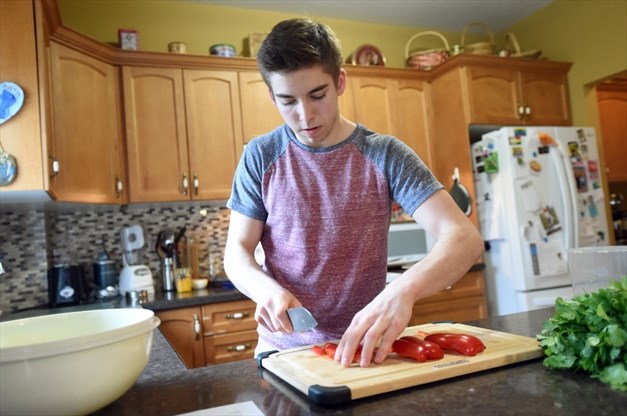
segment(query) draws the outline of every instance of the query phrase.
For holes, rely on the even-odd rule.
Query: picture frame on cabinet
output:
[[[119,47],[125,50],[139,50],[139,35],[137,30],[131,29],[118,29],[118,33]]]

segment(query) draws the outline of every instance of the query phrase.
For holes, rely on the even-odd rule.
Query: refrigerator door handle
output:
[[[579,236],[579,225],[577,219],[577,203],[575,194],[576,186],[573,176],[570,171],[567,158],[563,151],[561,144],[552,149],[551,154],[556,165],[557,178],[560,188],[564,190],[562,197],[562,201],[565,207],[565,222],[564,231],[567,245],[566,249],[570,248],[574,248],[578,246]]]

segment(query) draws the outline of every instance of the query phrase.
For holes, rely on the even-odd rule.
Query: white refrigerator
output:
[[[484,258],[489,310],[490,315],[495,316],[554,306],[557,297],[570,298],[573,294],[567,259],[567,248],[608,245],[608,231],[606,219],[605,201],[600,172],[597,141],[594,129],[585,127],[538,127],[503,127],[482,135],[480,140],[472,144],[473,168],[477,210],[482,235],[488,246]]]

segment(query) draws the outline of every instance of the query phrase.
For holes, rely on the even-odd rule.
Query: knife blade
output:
[[[295,308],[291,308],[287,310],[288,315],[295,331],[300,332],[304,332],[316,327],[318,323],[310,312],[310,311],[303,307],[297,307]]]

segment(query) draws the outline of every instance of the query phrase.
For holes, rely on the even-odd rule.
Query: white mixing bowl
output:
[[[147,364],[152,345],[153,330],[161,323],[152,311],[136,308],[120,308],[63,313],[4,322],[0,324],[0,415],[67,415],[91,413],[109,404],[124,394],[136,381]]]

